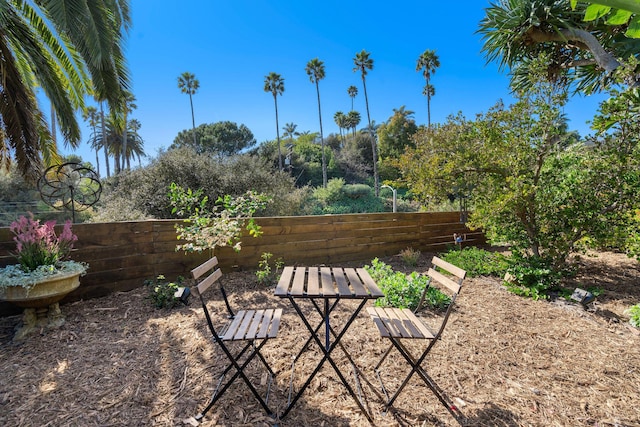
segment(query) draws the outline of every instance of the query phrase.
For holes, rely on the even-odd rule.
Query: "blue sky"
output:
[[[353,107],[362,114],[362,126],[366,125],[366,110],[360,74],[352,71],[354,54],[364,49],[370,52],[375,67],[367,76],[367,89],[372,120],[379,124],[389,119],[394,110],[402,106],[413,112],[417,124],[427,123],[427,104],[422,92],[425,80],[415,69],[417,58],[426,49],[435,49],[442,63],[431,80],[437,92],[431,103],[432,122],[444,122],[447,116],[461,111],[468,119],[488,109],[501,99],[508,104],[512,102],[506,72],[499,72],[496,64],[487,64],[480,50],[482,42],[476,31],[489,1],[461,0],[454,9],[451,2],[418,1],[410,0],[396,4],[355,0],[313,2],[301,0],[191,0],[180,2],[161,0],[131,0],[133,26],[127,41],[126,50],[137,108],[131,115],[142,123],[140,131],[148,155],[154,157],[160,148],[167,148],[180,131],[191,128],[191,115],[188,97],[177,88],[177,78],[184,70],[193,73],[200,82],[200,90],[193,97],[196,125],[226,120],[246,125],[254,134],[258,143],[276,138],[273,96],[263,90],[265,76],[271,71],[282,74],[286,90],[278,99],[280,128],[290,122],[297,124],[297,131],[319,131],[315,86],[304,71],[307,62],[316,57],[325,63],[326,78],[319,82],[324,134],[338,133],[333,117],[336,111],[348,112],[352,106],[346,89],[353,84],[360,90]],[[565,109],[571,127],[584,135],[590,133],[586,121],[592,118],[602,97],[574,97]],[[86,160],[95,162],[95,156],[85,143],[76,152]],[[89,139],[89,130],[84,126],[83,141]],[[60,144],[62,153],[70,152]]]

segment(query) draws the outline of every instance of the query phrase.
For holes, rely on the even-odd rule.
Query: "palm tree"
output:
[[[123,113],[123,123],[128,123],[127,117],[129,112],[130,113],[138,107],[134,102],[136,99],[132,93],[128,91],[122,91]],[[128,137],[127,135],[128,131],[127,126],[123,126],[122,140],[123,148],[122,152],[127,153],[127,145]],[[121,170],[125,169],[125,159],[123,156]]]
[[[371,122],[366,85],[366,78],[367,70],[373,70],[373,59],[370,58],[370,53],[364,50],[360,51],[362,52],[357,53],[353,59],[355,67],[354,67],[353,71],[360,71],[362,79],[365,98],[365,102],[369,127],[371,129]],[[372,133],[371,137],[373,161],[374,181],[375,196],[379,196],[379,180],[377,166],[377,161],[376,138]]]
[[[87,121],[92,130],[92,138],[96,133],[96,128],[99,122],[99,115],[96,108],[92,106],[88,106],[82,114],[83,120]],[[95,147],[91,146],[96,152],[96,166],[98,178],[100,175],[99,160],[98,155],[99,151],[99,147]]]
[[[284,127],[283,128],[284,131],[283,136],[285,137],[289,137],[290,139],[290,143],[293,143],[293,136],[296,136],[301,135],[295,130],[297,129],[297,125],[293,123],[286,123]]]
[[[354,100],[358,93],[358,90],[356,86],[355,86],[352,85],[348,87],[347,92],[351,99],[351,111],[355,110],[354,109]]]
[[[131,24],[129,0],[97,0],[93,1],[59,0],[54,2],[2,0],[0,5],[0,132],[4,135],[0,140],[0,163],[7,165],[13,156],[23,177],[33,180],[40,175],[43,164],[49,164],[58,159],[57,148],[36,98],[35,88],[40,88],[51,103],[56,121],[66,143],[74,149],[80,142],[80,131],[75,112],[84,109],[84,96],[92,94],[102,100],[107,100],[112,108],[116,108],[121,89],[129,87],[129,77],[122,49],[123,38]]]
[[[327,188],[327,169],[325,151],[325,145],[323,136],[322,121],[320,97],[319,86],[318,82],[325,78],[325,70],[324,63],[317,58],[314,58],[307,63],[305,70],[312,83],[315,83],[317,94],[318,109],[319,115],[320,131],[322,155],[323,188]]]
[[[347,128],[347,117],[343,112],[339,111],[334,114],[334,120],[337,125],[338,125],[341,139],[342,139],[343,146],[345,142],[345,138],[343,134],[342,130]]]
[[[360,124],[361,120],[361,116],[359,112],[355,111],[350,111],[347,115],[347,121],[350,129],[351,127],[353,134],[354,138],[355,137],[356,131],[357,126]]]
[[[277,95],[281,95],[284,91],[284,80],[281,75],[274,72],[270,72],[265,78],[264,85],[264,92],[271,92],[274,98],[275,109],[276,117],[276,127],[277,135],[279,170],[281,171],[283,170],[283,166],[280,143],[278,115]]]
[[[425,90],[422,92],[427,96],[428,114],[428,127],[431,127],[430,103],[431,97],[436,91],[430,83],[430,80],[432,75],[440,65],[439,58],[434,50],[426,49],[417,60],[416,71],[422,71],[426,82]],[[433,90],[427,88],[431,87]]]
[[[192,95],[196,93],[199,88],[199,81],[196,79],[194,74],[187,72],[183,72],[178,78],[178,86],[181,91],[181,93],[185,93],[189,95],[192,117],[192,126],[194,143],[194,147],[197,146],[196,134],[195,127],[195,119],[192,99]]]

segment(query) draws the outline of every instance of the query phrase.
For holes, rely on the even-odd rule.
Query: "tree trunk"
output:
[[[110,171],[108,153],[108,145],[106,137],[106,132],[104,116],[103,103],[101,100],[100,104],[101,118],[101,124],[102,140],[105,158],[106,169],[107,177],[108,179],[110,176]]]
[[[274,101],[275,105],[276,121],[277,141],[278,147],[278,156],[279,170],[282,171],[283,169],[283,165],[281,151],[280,137],[279,133],[278,112],[277,100],[277,96],[274,92]]]
[[[320,97],[319,90],[319,86],[317,78],[316,79],[317,98],[318,104],[319,117],[320,129],[321,142],[322,156],[322,164],[323,184],[323,188],[327,188],[327,181],[328,183],[327,172],[326,160],[325,151],[325,145],[323,135],[322,123],[321,110]]]
[[[379,180],[377,166],[377,139],[375,134],[371,126],[371,122],[368,101],[365,77],[363,73],[362,77],[366,108],[368,121],[368,125],[371,138],[372,150],[373,164],[374,184],[375,196],[378,197],[379,195]]]

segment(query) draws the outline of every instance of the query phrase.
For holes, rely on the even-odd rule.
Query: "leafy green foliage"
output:
[[[384,211],[384,205],[381,199],[374,196],[371,187],[361,184],[350,185],[345,183],[344,179],[340,178],[335,178],[328,181],[327,188],[319,187],[313,190],[313,193],[308,203],[307,209],[310,214],[318,215],[325,214],[340,214],[370,212],[380,212]]]
[[[631,325],[637,328],[640,328],[640,304],[636,304],[636,305],[630,307],[627,311],[630,317],[630,321]]]
[[[259,283],[266,286],[274,285],[278,279],[278,273],[284,265],[284,261],[280,258],[276,260],[272,263],[273,254],[268,252],[262,253],[261,259],[258,264],[258,269],[255,273]]]
[[[552,259],[535,256],[531,256],[525,257],[515,254],[509,260],[509,265],[505,279],[505,284],[508,290],[513,293],[520,296],[529,297],[535,300],[548,298],[549,291],[558,287],[563,274],[552,267]]]
[[[204,153],[215,154],[222,156],[229,156],[237,154],[243,150],[252,146],[256,143],[253,133],[243,124],[239,125],[228,120],[209,124],[202,124],[195,129],[197,145],[194,147],[193,129],[181,131],[175,139],[170,148],[190,147],[200,154]]]
[[[200,252],[208,249],[213,253],[216,247],[233,246],[234,251],[241,251],[241,237],[243,228],[247,230],[251,236],[258,237],[262,232],[253,217],[256,211],[262,209],[272,199],[268,196],[250,191],[243,195],[236,197],[227,196],[219,197],[214,208],[208,209],[208,196],[202,196],[203,188],[196,191],[184,189],[173,182],[169,188],[169,197],[173,208],[171,212],[186,218],[183,223],[176,223],[175,227],[178,235],[178,239],[187,242],[177,246],[175,250],[182,250],[186,252]]]
[[[180,304],[180,299],[175,297],[175,294],[182,285],[184,280],[183,277],[179,277],[174,281],[167,281],[164,275],[159,275],[154,279],[147,279],[143,284],[149,288],[149,293],[148,297],[157,308],[173,308]]]
[[[463,269],[467,272],[467,277],[489,276],[502,277],[507,269],[507,261],[502,254],[485,250],[477,247],[466,247],[461,250],[453,249],[440,255],[442,259]]]
[[[413,271],[408,277],[401,272],[396,272],[388,265],[376,258],[374,258],[370,266],[364,266],[386,296],[375,301],[377,306],[390,306],[398,308],[408,308],[413,310],[417,307],[424,289],[428,284],[429,277]],[[424,304],[429,307],[435,310],[441,310],[446,308],[450,304],[451,298],[435,287],[431,287],[426,291]]]

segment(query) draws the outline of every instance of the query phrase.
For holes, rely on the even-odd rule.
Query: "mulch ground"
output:
[[[532,301],[508,293],[495,278],[467,279],[441,342],[436,345],[425,367],[464,415],[463,426],[640,426],[640,333],[628,324],[623,310],[640,301],[640,264],[619,254],[601,253],[581,258],[582,269],[570,286],[603,288],[603,292],[589,311],[578,305],[559,301]],[[62,306],[68,322],[61,328],[32,336],[22,343],[12,343],[13,328],[21,322],[18,316],[0,319],[0,426],[166,426],[193,425],[192,417],[206,405],[223,365],[219,353],[213,350],[200,305],[193,299],[190,305],[170,310],[156,310],[147,298],[147,288]],[[362,387],[367,407],[373,412],[375,426],[458,426],[426,386],[414,377],[397,402],[397,411],[382,414],[381,396],[372,370],[386,346],[363,310],[343,340],[363,374]],[[279,338],[266,344],[263,352],[278,372],[269,404],[281,411],[287,397],[291,359],[307,338],[306,330],[287,301],[273,297],[273,289],[258,285],[252,272],[232,272],[222,277],[236,307],[282,307],[285,312]],[[290,413],[279,426],[370,426],[327,363]],[[273,426],[243,383],[238,381],[200,423],[204,426]],[[312,348],[304,353],[293,384],[298,388],[320,354]],[[398,356],[388,362],[386,379],[391,386],[404,376],[404,366]],[[424,253],[417,268],[406,268],[397,256],[382,259],[399,271],[422,271],[429,265],[430,255]],[[340,304],[337,319],[345,319],[351,303],[347,301]],[[340,369],[352,380],[350,366],[339,362]],[[261,371],[248,370],[258,380]],[[210,307],[223,309],[217,301]]]

